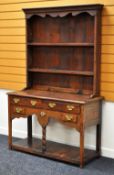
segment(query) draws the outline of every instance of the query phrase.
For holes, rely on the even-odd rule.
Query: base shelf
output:
[[[44,157],[49,158],[54,160],[58,160],[63,162],[78,165],[80,165],[80,158],[79,149],[78,147],[70,146],[63,144],[58,143],[50,141],[47,141],[47,150],[44,152],[42,152],[42,143],[40,139],[32,138],[34,139],[22,139],[12,143],[12,149],[28,153]],[[85,164],[94,159],[99,157],[99,155],[96,151],[87,149],[85,149],[85,151],[84,164]]]

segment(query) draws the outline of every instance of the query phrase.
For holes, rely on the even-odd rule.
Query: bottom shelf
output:
[[[44,152],[42,152],[42,143],[40,139],[32,138],[34,139],[22,139],[17,141],[12,144],[12,149],[28,153],[41,156],[55,160],[63,161],[64,162],[73,164],[80,165],[79,147],[70,146],[63,144],[58,143],[50,141],[47,141],[47,150]],[[85,149],[84,152],[84,164],[88,163],[89,162],[94,159],[99,157],[99,154],[95,152],[97,151]]]

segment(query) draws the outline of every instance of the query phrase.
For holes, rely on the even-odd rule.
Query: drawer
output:
[[[11,107],[11,113],[13,114],[22,115],[26,114],[26,108],[18,106],[15,106]]]
[[[69,114],[61,114],[62,116],[62,120],[65,122],[73,122],[77,123],[78,119],[78,116],[77,115]]]
[[[59,111],[69,113],[74,113],[79,114],[80,112],[80,105],[71,103],[60,102],[56,101],[50,101],[46,100],[45,102],[45,99],[42,103],[42,106],[40,106],[50,110]]]
[[[69,123],[77,123],[79,119],[79,115],[75,114],[66,113],[57,111],[53,111],[44,109],[36,108],[32,108],[13,105],[12,107],[11,105],[11,114],[15,116],[28,116],[34,114],[35,114],[39,117],[41,121],[45,121],[45,118],[52,118],[58,120],[62,122]]]
[[[39,120],[44,120],[44,122],[46,117],[47,117],[51,118],[56,119],[63,122],[72,122],[76,123],[78,121],[79,117],[79,115],[66,113],[54,111],[46,110],[38,109],[38,113],[37,113],[39,118],[41,119]]]
[[[46,109],[54,111],[57,111],[69,113],[74,113],[79,114],[81,109],[79,104],[71,103],[69,103],[51,100],[45,100],[33,98],[20,97],[14,96],[15,97],[11,97],[11,104],[13,104],[17,105],[30,107],[35,108],[39,108]]]
[[[38,107],[39,105],[40,102],[41,104],[40,100],[33,98],[29,98],[16,96],[12,96],[11,98],[10,96],[10,103],[16,105],[24,106],[33,107]]]

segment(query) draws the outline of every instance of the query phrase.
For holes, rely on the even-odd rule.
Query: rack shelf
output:
[[[92,47],[94,46],[94,43],[48,43],[44,42],[46,43],[34,42],[28,42],[28,46],[76,46],[81,47],[85,46]]]
[[[71,70],[63,70],[49,69],[48,69],[34,68],[29,68],[28,71],[30,72],[34,72],[47,73],[63,74],[68,74],[77,75],[81,75],[92,76],[95,74],[91,71],[77,71],[73,70],[75,71]]]

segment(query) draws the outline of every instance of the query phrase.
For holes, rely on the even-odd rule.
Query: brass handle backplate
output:
[[[52,102],[51,102],[47,105],[51,108],[54,108],[56,105],[56,103]]]
[[[37,103],[37,101],[33,100],[30,101],[30,102],[32,106],[35,106]]]
[[[17,103],[21,100],[19,98],[15,98],[13,99],[14,103],[18,104]]]
[[[43,111],[41,111],[40,114],[41,117],[45,117],[46,115],[47,114]]]
[[[73,119],[73,115],[67,114],[66,113],[65,117],[67,121],[71,121]]]
[[[72,105],[67,105],[67,110],[72,111],[75,107]]]
[[[22,108],[16,108],[16,112],[18,113],[22,112]]]

